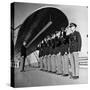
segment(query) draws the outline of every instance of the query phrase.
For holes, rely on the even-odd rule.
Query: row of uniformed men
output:
[[[68,59],[67,61],[68,57],[67,54],[68,56],[68,47],[69,43],[68,38],[64,33],[64,35],[59,37],[57,35],[56,37],[52,39],[51,40],[50,36],[48,41],[44,40],[43,43],[41,43],[39,50],[40,64],[40,69],[43,70],[51,72],[54,72],[58,74],[62,74],[66,76],[69,74],[68,67]]]
[[[76,30],[77,25],[73,23],[71,23],[69,29],[70,30],[71,30],[70,34],[66,35],[66,31],[60,32],[59,38],[57,35],[56,37],[52,39],[49,36],[49,40],[45,40],[39,45],[39,49],[40,65],[40,69],[43,70],[51,72],[54,72],[58,74],[65,75],[63,76],[68,76],[70,73],[72,77],[76,79],[77,78],[79,78],[79,64],[78,53],[81,49],[81,37],[79,32],[77,31]],[[69,68],[70,69],[72,70],[70,72]],[[69,67],[70,65],[70,68]]]

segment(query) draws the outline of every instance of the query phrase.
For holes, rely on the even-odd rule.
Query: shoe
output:
[[[43,70],[47,72],[49,70]]]
[[[62,73],[57,73],[57,75],[62,75]]]
[[[25,70],[21,70],[20,72],[25,72]]]
[[[69,74],[65,74],[62,76],[69,76]]]
[[[48,71],[51,72],[53,71]]]
[[[43,71],[45,70],[41,69],[39,70]]]
[[[58,75],[62,75],[62,73],[58,72],[55,73]]]
[[[72,76],[73,79],[78,79],[80,77],[78,76]]]

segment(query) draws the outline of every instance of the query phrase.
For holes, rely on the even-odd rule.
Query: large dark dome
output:
[[[60,10],[56,8],[52,7],[44,7],[46,8],[42,8],[34,12],[28,17],[26,19],[21,26],[20,30],[19,30],[17,39],[15,47],[15,51],[19,52],[22,44],[24,40],[27,42],[27,55],[34,51],[36,46],[37,46],[37,44],[43,40],[46,36],[51,34],[54,33],[56,32],[54,31],[58,31],[62,28],[60,27],[67,27],[68,23],[68,20],[65,14]],[[52,21],[50,22],[52,22],[50,26],[47,27],[49,28],[45,28],[47,29],[44,28],[46,26],[48,22]],[[36,36],[43,30],[43,28],[46,30],[43,31],[45,32],[42,32],[37,38],[34,37]],[[32,40],[34,41],[32,43],[30,43]],[[34,40],[33,39],[35,38],[35,40]]]

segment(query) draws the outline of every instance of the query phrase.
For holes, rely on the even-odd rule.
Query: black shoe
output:
[[[69,74],[65,74],[62,76],[69,76]]]
[[[62,75],[62,73],[57,73],[57,75]]]
[[[21,70],[20,72],[25,72],[25,70]]]
[[[49,70],[44,70],[46,72]]]
[[[51,73],[53,72],[51,71],[47,71]]]
[[[52,73],[56,73],[56,71],[52,71]]]
[[[78,79],[80,77],[78,76],[72,76],[73,79]]]
[[[42,71],[44,69],[39,69]]]

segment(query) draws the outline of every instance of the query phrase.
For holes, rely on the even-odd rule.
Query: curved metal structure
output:
[[[15,47],[15,51],[18,53],[20,50],[21,46],[24,40],[25,41],[27,42],[27,55],[33,52],[35,49],[37,45],[38,44],[48,35],[55,33],[55,31],[60,31],[61,29],[61,27],[67,27],[68,23],[68,20],[66,16],[63,12],[56,8],[52,7],[47,7],[40,9],[34,12],[28,17],[26,19],[21,26],[19,31],[18,34],[18,35]]]

